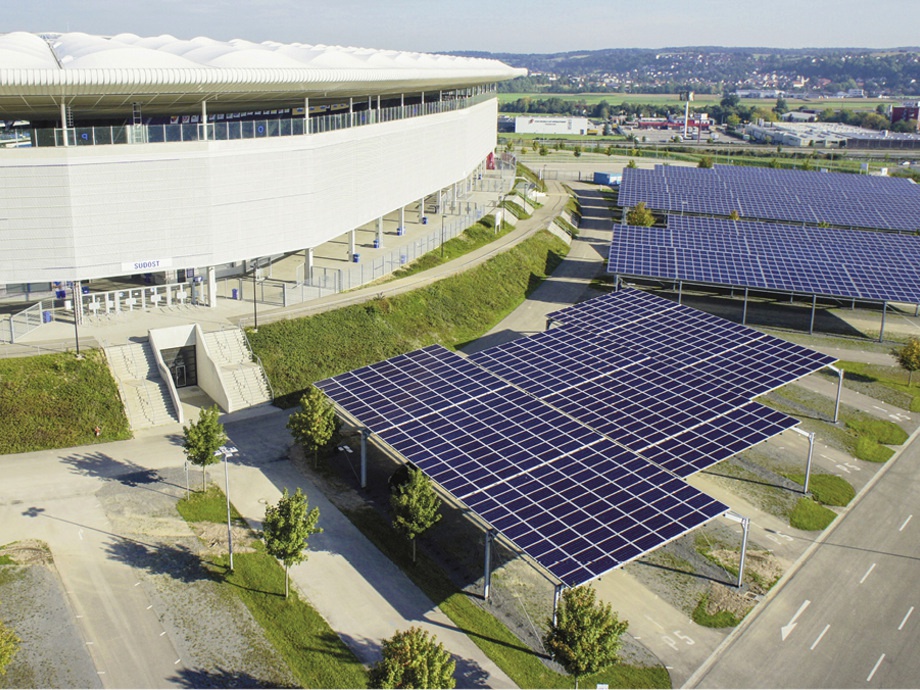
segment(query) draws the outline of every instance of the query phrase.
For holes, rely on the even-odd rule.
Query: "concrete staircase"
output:
[[[108,347],[104,349],[110,368],[120,389],[126,414],[132,429],[148,428],[178,422],[167,385],[159,375],[152,350],[147,343],[132,343],[127,345]]]
[[[255,361],[242,329],[226,329],[205,334],[205,341],[209,354],[217,367],[229,401],[228,412],[272,402],[273,396],[269,382],[260,362]]]

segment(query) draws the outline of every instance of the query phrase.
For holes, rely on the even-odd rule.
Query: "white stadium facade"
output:
[[[22,146],[0,148],[0,291],[12,293],[22,284],[41,285],[157,272],[159,281],[175,282],[177,272],[193,267],[213,291],[215,276],[236,262],[310,249],[359,227],[480,174],[496,145],[496,83],[524,73],[495,60],[315,45],[156,37],[11,33],[0,36],[0,121],[20,126]]]

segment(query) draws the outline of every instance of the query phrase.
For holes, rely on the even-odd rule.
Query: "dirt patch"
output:
[[[749,612],[756,602],[756,597],[752,597],[736,589],[717,583],[711,583],[708,591],[708,595],[705,609],[707,614],[715,615],[721,612],[729,612],[740,620]]]
[[[787,561],[779,558],[766,550],[748,549],[746,554],[745,561],[744,579],[748,590],[756,595],[763,595],[772,587],[790,565]],[[722,549],[718,549],[710,552],[711,557],[737,571],[740,561],[740,552]]]
[[[30,539],[12,543],[0,548],[0,556],[8,556],[18,565],[51,565],[52,559],[50,550],[44,542]]]
[[[204,522],[200,523],[193,523],[189,526],[201,542],[199,555],[205,557],[221,555],[228,553],[228,534],[226,525],[215,523]],[[231,533],[234,553],[250,553],[255,551],[254,544],[256,539],[251,529],[238,525],[232,525]]]

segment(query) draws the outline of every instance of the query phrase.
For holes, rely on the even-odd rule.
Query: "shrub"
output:
[[[883,463],[890,459],[894,454],[893,450],[882,445],[867,436],[860,436],[857,440],[855,454],[857,458],[870,462]]]
[[[815,474],[810,477],[809,489],[815,499],[823,505],[838,506],[847,506],[855,496],[855,489],[851,484],[841,477],[827,474]],[[804,474],[786,474],[788,479],[800,484],[804,484]]]

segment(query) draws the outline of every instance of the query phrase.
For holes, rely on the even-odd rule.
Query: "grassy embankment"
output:
[[[234,554],[234,571],[229,571],[226,557],[221,557],[206,565],[216,581],[221,582],[229,595],[239,597],[265,632],[266,637],[285,660],[294,675],[304,688],[362,688],[367,686],[367,673],[364,667],[323,618],[293,588],[288,599],[284,598],[284,570],[277,560],[267,554],[261,542],[256,542],[256,552]],[[223,523],[226,518],[226,497],[218,487],[211,486],[206,493],[195,493],[187,500],[181,498],[176,508],[187,522],[210,522]],[[239,515],[231,505],[233,517],[240,522]]]
[[[103,353],[98,350],[89,350],[81,360],[69,353],[50,354],[24,358],[0,359],[0,454],[17,453],[53,448],[70,447],[131,438],[131,432],[122,405],[117,386],[107,367]],[[93,430],[98,425],[101,436],[96,437]]]

